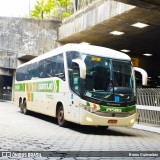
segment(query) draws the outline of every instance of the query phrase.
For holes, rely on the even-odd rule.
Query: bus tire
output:
[[[26,105],[26,100],[23,104],[23,114],[25,115],[29,114],[29,110],[28,112]]]
[[[58,125],[62,127],[66,127],[68,123],[67,122],[64,118],[64,110],[62,105],[61,105],[58,110],[57,115]]]
[[[21,99],[20,98],[19,104],[20,112],[23,113],[23,104]]]

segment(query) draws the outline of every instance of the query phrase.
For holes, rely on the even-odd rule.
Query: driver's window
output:
[[[76,51],[68,51],[70,52],[66,52],[67,60],[68,70],[69,78],[70,86],[73,91],[78,94],[80,94],[79,79],[80,81],[80,72],[78,64],[77,64],[71,61],[74,59],[76,59],[80,57],[80,53]]]
[[[78,64],[74,63],[73,64],[73,79],[72,88],[78,95],[80,92],[80,88],[79,84],[80,78],[80,70]]]

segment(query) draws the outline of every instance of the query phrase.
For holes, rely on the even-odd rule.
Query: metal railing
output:
[[[154,106],[159,106],[160,108],[160,88],[138,88],[137,91],[137,104],[139,105]]]
[[[138,123],[143,122],[143,123],[147,123],[151,124],[160,125],[160,107],[145,106],[137,105],[136,110],[137,114],[137,118],[136,119]]]
[[[160,88],[138,88],[137,91],[137,122],[140,123],[140,122],[147,123],[151,124],[160,125]]]

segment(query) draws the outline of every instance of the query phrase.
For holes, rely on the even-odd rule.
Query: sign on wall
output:
[[[134,67],[139,67],[139,58],[131,58],[131,60],[133,64]]]

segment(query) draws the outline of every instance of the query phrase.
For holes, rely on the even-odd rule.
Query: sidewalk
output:
[[[160,133],[160,125],[156,125],[145,123],[140,122],[142,123],[138,124],[136,122],[132,128],[143,130],[151,132]]]

